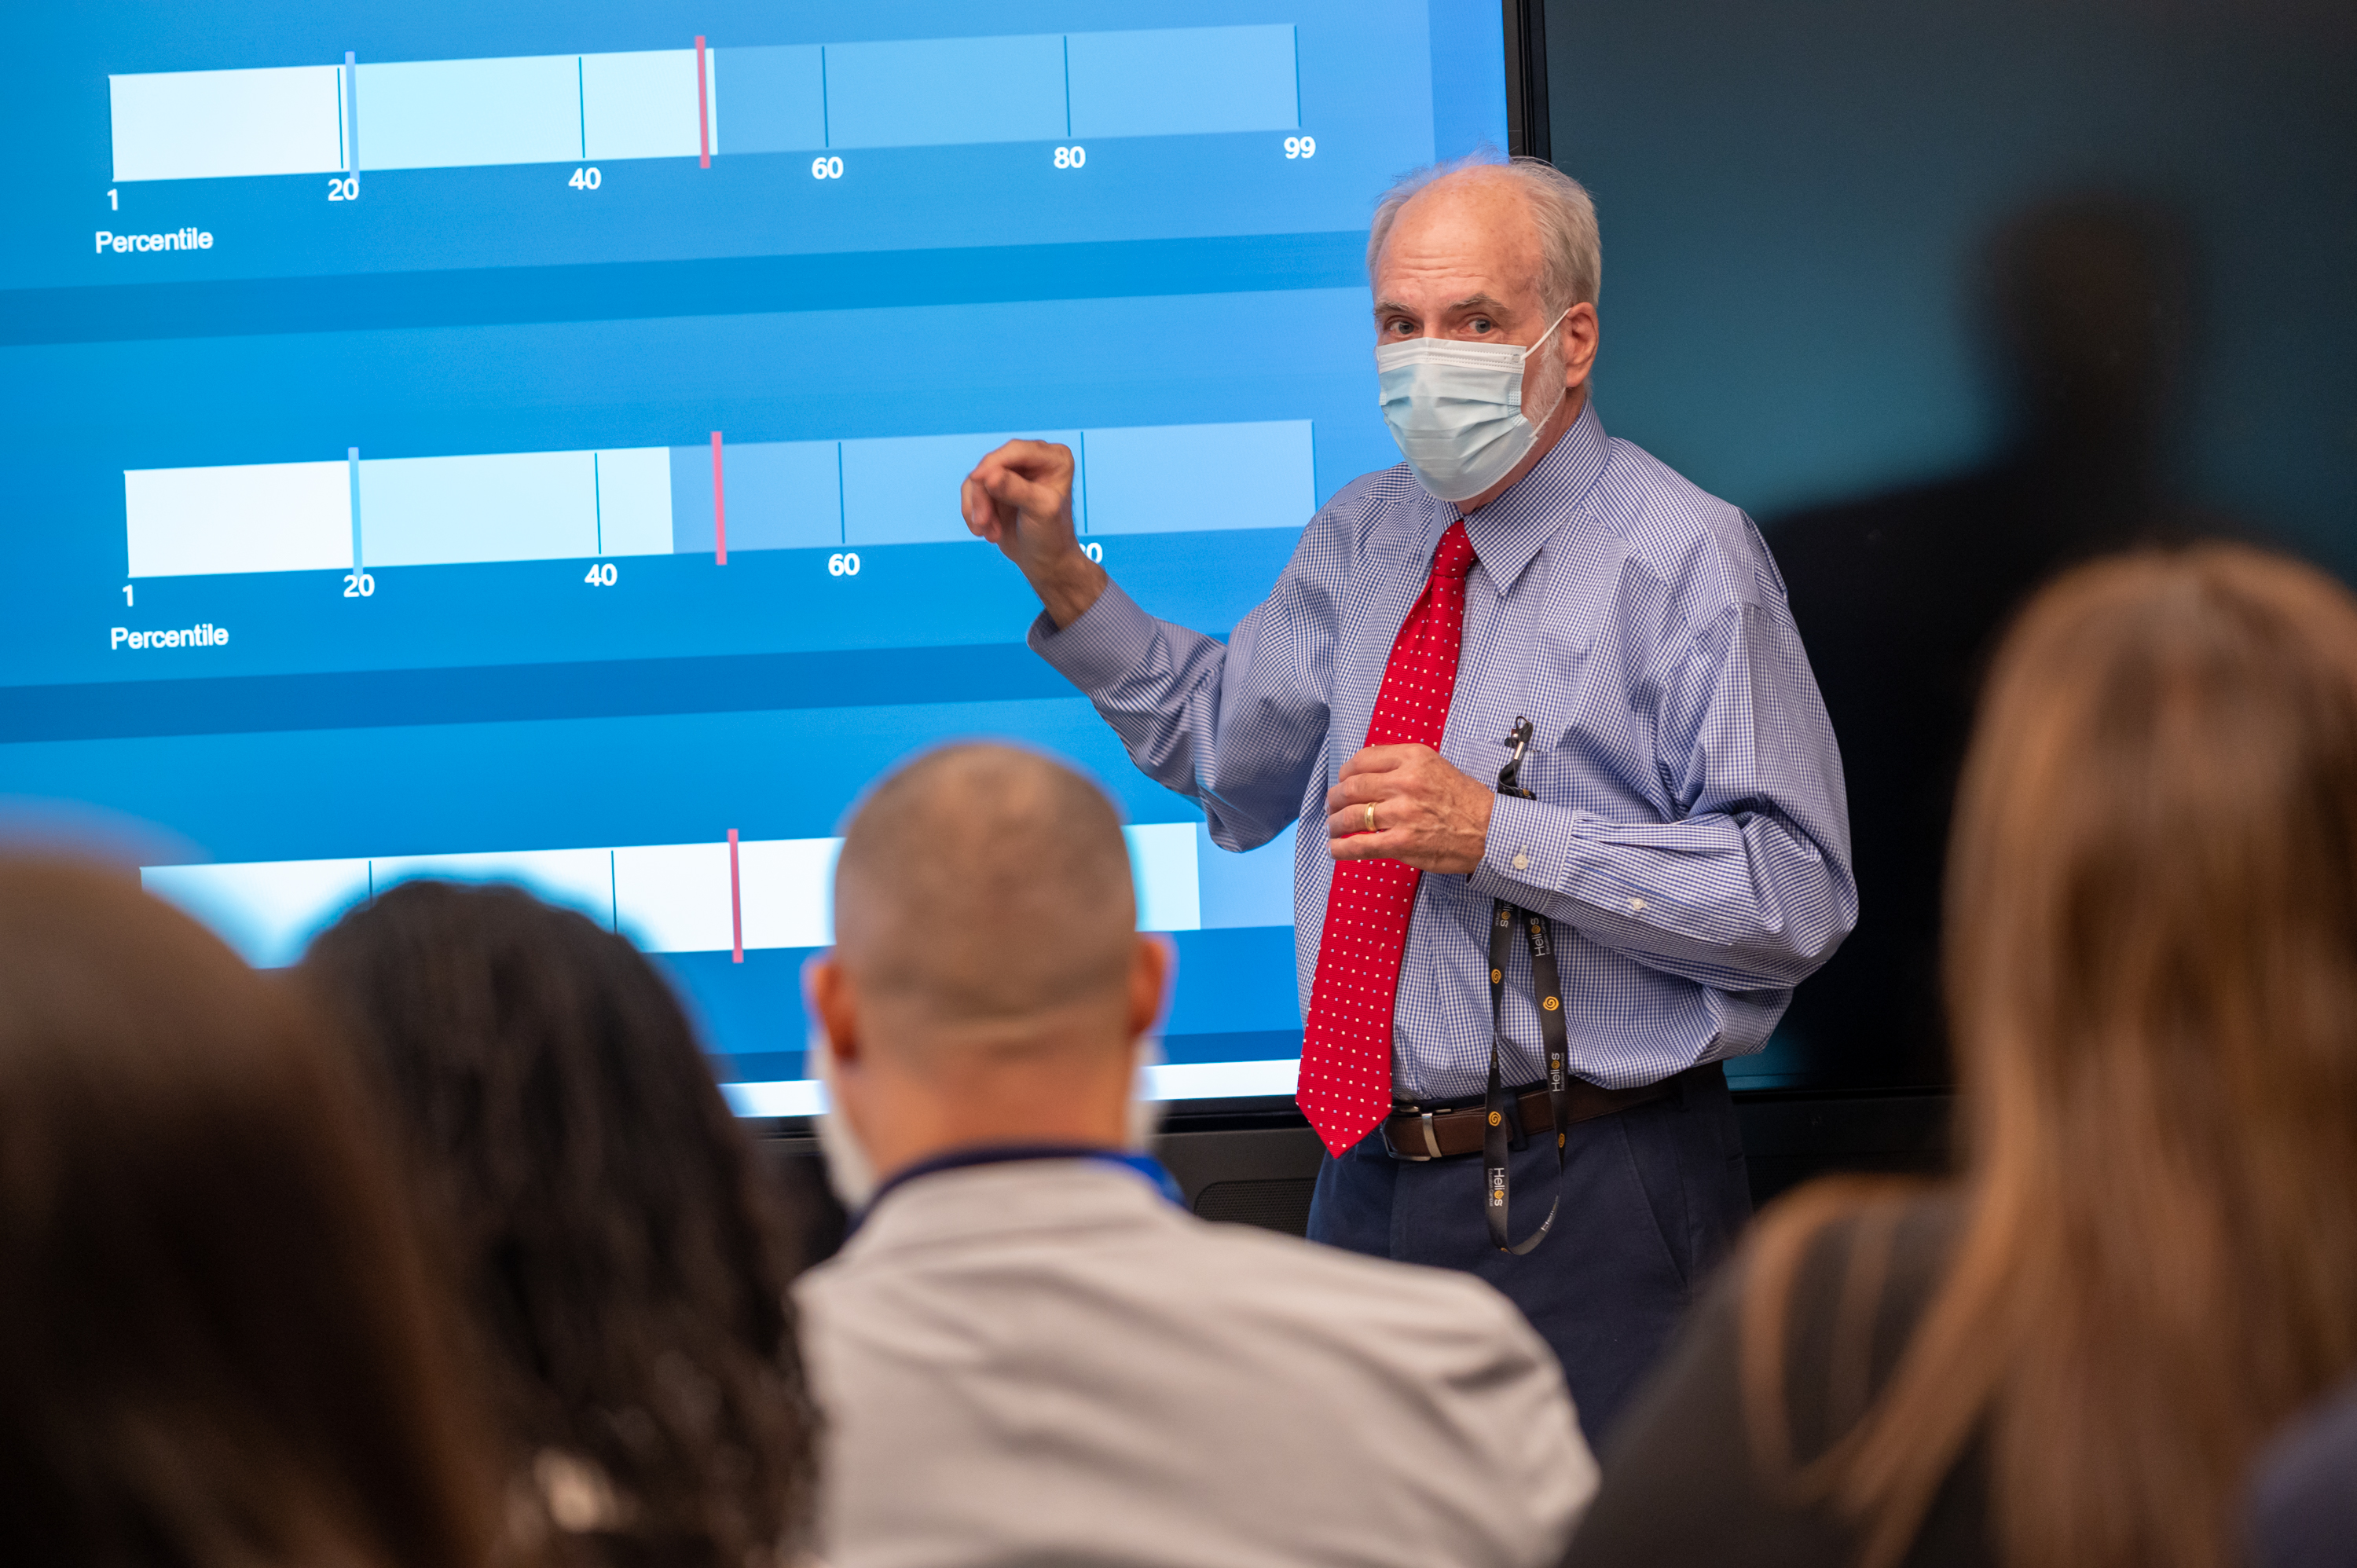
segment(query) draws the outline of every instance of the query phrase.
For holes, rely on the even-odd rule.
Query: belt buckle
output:
[[[1405,1111],[1395,1112],[1380,1125],[1386,1149],[1394,1158],[1417,1163],[1426,1163],[1445,1157],[1439,1147],[1433,1128],[1434,1112],[1411,1107]],[[1401,1147],[1393,1136],[1392,1122],[1405,1114],[1417,1122],[1426,1152],[1417,1152]]]

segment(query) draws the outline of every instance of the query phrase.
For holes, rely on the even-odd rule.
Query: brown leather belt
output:
[[[1394,1156],[1416,1162],[1480,1153],[1482,1147],[1487,1112],[1481,1104],[1430,1111],[1405,1102],[1395,1102],[1394,1112],[1382,1123],[1385,1143]],[[1570,1122],[1576,1123],[1609,1115],[1669,1095],[1677,1088],[1680,1074],[1652,1083],[1622,1090],[1607,1089],[1573,1077],[1566,1092]],[[1523,1137],[1555,1128],[1550,1097],[1544,1083],[1512,1091],[1512,1102]]]

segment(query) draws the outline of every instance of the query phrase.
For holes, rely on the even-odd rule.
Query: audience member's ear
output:
[[[804,991],[810,1012],[818,1023],[831,1056],[837,1064],[856,1063],[859,1057],[856,985],[831,950],[809,958],[803,968]]]
[[[1134,1038],[1150,1032],[1159,1017],[1175,969],[1175,952],[1168,937],[1142,933],[1136,937],[1127,984],[1127,1034]]]

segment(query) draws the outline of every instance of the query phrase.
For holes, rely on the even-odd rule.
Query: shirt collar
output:
[[[1088,1144],[1058,1143],[983,1145],[952,1150],[909,1165],[881,1184],[851,1223],[855,1231],[893,1190],[922,1177],[949,1171],[1011,1162],[1051,1160],[1080,1160],[1126,1168],[1144,1179],[1169,1202],[1185,1208],[1182,1192],[1166,1168],[1148,1155]]]
[[[1592,397],[1574,423],[1529,474],[1501,496],[1464,518],[1467,531],[1485,575],[1501,597],[1507,594],[1546,541],[1573,515],[1602,473],[1608,459],[1608,445]]]

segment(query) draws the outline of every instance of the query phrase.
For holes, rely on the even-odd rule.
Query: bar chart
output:
[[[373,458],[352,447],[341,460],[124,470],[125,549],[131,578],[669,554],[972,541],[956,508],[960,478],[1007,433],[732,444],[716,435],[705,444],[666,447]],[[1301,527],[1317,505],[1311,421],[1296,420],[1020,433],[1066,444],[1076,453],[1075,520],[1087,535]],[[1168,474],[1217,468],[1233,497],[1211,509],[1171,488]]]
[[[1242,854],[1213,843],[1199,801],[1142,775],[1093,704],[1026,646],[1040,605],[1020,571],[963,525],[958,481],[1010,436],[1061,442],[1075,457],[1073,521],[1087,550],[1148,614],[1225,639],[1268,597],[1320,507],[1397,458],[1372,398],[1363,252],[1370,204],[1397,172],[1506,140],[1497,6],[1468,0],[1064,0],[1055,7],[973,0],[787,6],[573,0],[562,7],[107,1],[26,11],[0,74],[21,132],[0,283],[14,309],[0,477],[18,521],[0,585],[0,800],[62,801],[139,831],[123,861],[261,965],[286,965],[338,915],[413,876],[521,883],[641,945],[682,999],[741,1111],[809,1110],[801,967],[831,936],[832,836],[877,779],[922,749],[987,736],[1070,759],[1129,822],[1140,919],[1174,954],[1156,1093],[1287,1092],[1300,1036],[1290,833]]]
[[[109,78],[114,177],[117,182],[627,159],[889,147],[1291,130],[1300,125],[1297,30],[1290,25],[1260,25],[905,40],[684,48],[656,50],[303,65],[113,75]]]
[[[310,939],[343,912],[404,881],[422,878],[514,883],[625,934],[644,950],[662,953],[726,952],[825,947],[833,941],[832,884],[839,838],[740,840],[733,835],[701,843],[403,856],[148,866],[141,874],[144,886],[202,918],[257,967],[294,963]],[[1289,920],[1291,834],[1253,854],[1207,865],[1211,852],[1199,824],[1179,822],[1126,828],[1141,930],[1174,932]],[[1205,897],[1205,871],[1218,881],[1214,897]]]

